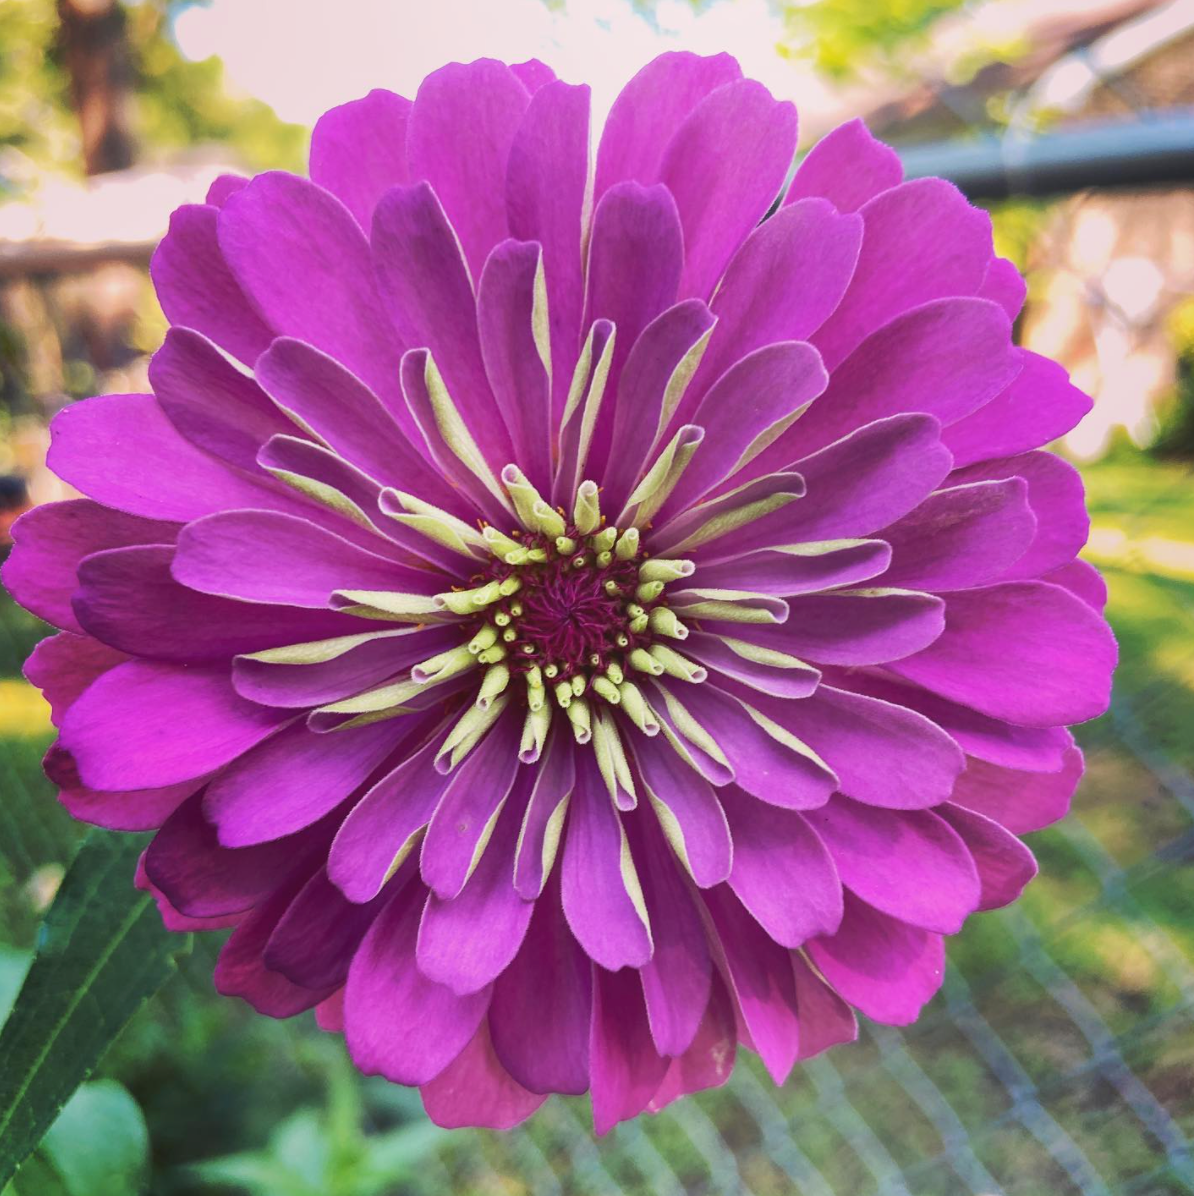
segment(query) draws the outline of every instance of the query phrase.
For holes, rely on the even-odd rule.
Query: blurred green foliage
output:
[[[216,57],[193,63],[182,55],[169,32],[171,15],[194,0],[142,0],[125,8],[128,44],[133,58],[135,130],[143,155],[150,157],[176,148],[205,143],[223,143],[255,170],[270,168],[299,169],[304,163],[308,133],[303,127],[282,122],[267,105],[253,98],[231,96],[225,90],[222,65]],[[70,105],[69,88],[57,41],[57,19],[54,0],[4,0],[0,7],[0,146],[19,150],[38,169],[61,174],[80,174],[81,168],[77,119]],[[5,193],[7,173],[0,164],[0,198]]]

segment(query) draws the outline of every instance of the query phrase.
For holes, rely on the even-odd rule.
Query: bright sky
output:
[[[644,63],[665,49],[688,49],[707,54],[727,49],[739,59],[746,74],[767,84],[777,96],[815,104],[822,90],[806,70],[779,56],[782,24],[766,0],[716,0],[698,15],[687,0],[661,0],[654,23],[635,13],[628,0],[570,0],[553,12],[542,0],[214,0],[208,5],[185,9],[174,26],[180,47],[190,58],[222,57],[231,85],[270,104],[282,119],[310,125],[323,111],[380,85],[412,97],[422,77],[444,63],[490,56],[513,62],[538,56],[569,82],[590,82],[594,92],[594,118],[600,122],[621,85]]]

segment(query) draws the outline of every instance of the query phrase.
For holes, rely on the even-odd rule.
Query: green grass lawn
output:
[[[1034,1196],[1087,1192],[1165,1196],[1192,1192],[1179,1149],[1184,1136],[1194,1137],[1194,1018],[1194,597],[1194,478],[1189,467],[1135,457],[1086,469],[1094,531],[1090,557],[1105,570],[1122,659],[1111,713],[1079,731],[1090,769],[1068,821],[1031,838],[1043,872],[1016,909],[976,917],[952,944],[946,989],[907,1033],[868,1026],[859,1042],[804,1067],[776,1094],[752,1060],[726,1088],[591,1141],[583,1101],[553,1101],[522,1132],[427,1134],[411,1095],[347,1071],[339,1041],[316,1033],[309,1017],[275,1024],[211,993],[209,975],[216,942],[203,942],[153,1004],[134,1021],[105,1061],[103,1074],[128,1086],[148,1119],[155,1193],[314,1192],[335,1196],[372,1192],[832,1192],[855,1196],[896,1190],[927,1196],[984,1191]],[[44,629],[5,600],[0,619],[0,954],[28,951],[43,907],[75,845],[78,831],[53,800],[38,763],[51,734],[43,703],[18,679],[20,661]],[[197,1172],[186,1165],[218,1157],[226,1162]]]

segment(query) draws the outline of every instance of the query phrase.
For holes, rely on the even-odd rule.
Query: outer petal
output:
[[[901,313],[930,300],[951,295],[969,295],[977,293],[992,257],[990,218],[971,206],[953,185],[939,179],[918,179],[883,191],[860,208],[865,224],[863,244],[852,283],[840,306],[813,339],[831,369],[835,368],[866,336]]]
[[[942,439],[953,454],[958,467],[993,458],[1000,458],[1042,446],[1071,430],[1091,410],[1092,400],[1069,382],[1067,372],[1055,362],[1026,350],[1019,350],[1023,363],[1019,376],[995,398],[946,430]]]
[[[1017,838],[994,821],[967,809],[947,803],[939,813],[954,829],[962,839],[974,860],[981,884],[980,910],[989,910],[1009,905],[1019,897],[1027,883],[1037,874],[1037,864],[1030,850]]]
[[[668,1064],[656,1051],[652,1042],[637,974],[628,968],[614,973],[593,966],[593,1000],[590,1042],[592,1106],[595,1132],[604,1135],[619,1122],[636,1116],[648,1105],[664,1077]]]
[[[483,1021],[471,1041],[440,1074],[420,1088],[424,1107],[431,1121],[444,1128],[481,1127],[499,1130],[511,1129],[531,1115],[547,1097],[529,1091],[512,1078],[494,1053],[487,1024]]]
[[[870,335],[834,370],[828,388],[790,435],[806,455],[875,420],[910,411],[923,411],[934,416],[946,427],[976,410],[1009,385],[1019,372],[1021,360],[1010,339],[1010,323],[999,305],[977,298],[938,299],[903,313]]]
[[[419,87],[409,124],[407,148],[411,178],[427,180],[434,187],[456,230],[474,278],[478,277],[489,250],[508,235],[505,198],[506,169],[511,146],[529,103],[529,94],[507,65],[487,58],[468,64],[451,63],[427,76]]]
[[[803,159],[795,175],[784,202],[788,204],[813,196],[826,198],[841,212],[854,212],[879,193],[899,185],[903,176],[902,164],[896,152],[872,136],[860,117],[836,128],[819,141]]]
[[[245,363],[251,364],[267,346],[275,333],[249,301],[227,263],[218,243],[218,207],[206,205],[183,205],[171,215],[169,230],[152,257],[150,271],[161,307],[171,323],[191,328],[205,335]]]
[[[22,606],[54,625],[72,631],[81,631],[70,600],[78,586],[77,571],[82,558],[97,552],[136,544],[173,544],[179,525],[110,510],[85,498],[41,505],[23,514],[12,527],[13,546],[0,572],[5,587]]]
[[[835,933],[842,917],[842,888],[832,856],[806,821],[796,812],[776,810],[730,786],[721,791],[734,842],[734,861],[728,884],[745,907],[776,942],[794,949],[813,936]]]
[[[907,1025],[916,1020],[926,1002],[938,991],[944,975],[944,944],[941,936],[907,925],[876,910],[848,893],[842,926],[835,936],[812,941],[808,949],[809,957],[841,997],[872,1019],[884,1024]]]
[[[155,788],[199,777],[230,762],[279,728],[290,714],[256,706],[241,699],[232,689],[225,670],[129,661],[100,676],[70,709],[63,722],[62,742],[75,758],[83,783],[93,788],[116,790]]]
[[[1001,767],[971,757],[951,797],[951,801],[997,822],[1017,835],[1042,829],[1063,817],[1068,811],[1072,795],[1082,775],[1084,763],[1080,750],[1075,747],[1069,750],[1061,768],[1053,772],[1026,772]]]
[[[462,998],[424,976],[416,965],[416,939],[423,902],[423,887],[413,880],[401,888],[373,924],[352,961],[345,993],[345,1029],[348,1048],[357,1067],[366,1074],[381,1074],[395,1083],[423,1085],[439,1074],[464,1050],[486,1014],[490,993],[488,988]]]
[[[972,591],[960,591],[947,598],[945,634],[923,651],[891,666],[894,671],[942,695],[993,717],[1030,726],[1045,727],[1082,722],[1102,714],[1109,704],[1111,676],[1117,657],[1116,643],[1107,625],[1087,604],[1062,588],[1040,582],[1011,582]]]
[[[512,863],[525,803],[512,796],[501,810],[493,833],[475,870],[457,896],[447,901],[432,892],[424,910],[417,945],[418,965],[425,975],[461,995],[479,990],[495,980],[512,961],[523,941],[535,904],[522,899],[514,888]]]
[[[931,811],[888,811],[860,805],[840,796],[821,809],[804,815],[830,850],[844,885],[870,905],[905,922],[941,933],[956,933],[980,902],[980,882],[974,863],[962,839],[946,821]]]
[[[780,191],[796,149],[797,113],[792,103],[775,101],[765,87],[752,80],[741,80],[715,90],[697,105],[676,132],[664,152],[659,176],[675,197],[684,232],[685,262],[680,295],[708,298],[739,243],[764,216]]]
[[[686,423],[699,398],[735,361],[758,348],[778,341],[804,341],[823,324],[841,300],[854,270],[862,238],[861,217],[840,215],[827,201],[811,199],[777,212],[748,235],[730,262],[711,305],[718,324],[676,422]]]
[[[266,481],[258,483],[188,443],[171,424],[152,395],[107,395],[86,400],[60,411],[51,424],[52,439],[46,462],[52,471],[90,497],[118,511],[150,519],[185,522],[228,508],[245,507],[292,509],[296,504]]]
[[[88,636],[63,632],[41,639],[26,661],[23,671],[28,681],[42,691],[51,708],[51,720],[57,727],[70,706],[97,677],[127,659],[125,655]]]
[[[634,861],[623,828],[589,752],[577,753],[577,786],[570,803],[561,877],[563,908],[572,931],[589,956],[604,968],[638,967],[650,960],[652,949],[650,926]]]
[[[323,350],[339,360],[382,395],[396,392],[400,351],[379,307],[367,240],[348,210],[333,196],[309,181],[277,171],[260,175],[228,200],[219,217],[219,245],[240,285],[278,334],[293,336]]]
[[[205,814],[217,825],[221,844],[231,847],[248,846],[287,836],[318,820],[349,797],[401,743],[391,725],[382,721],[333,734],[317,734],[301,722],[287,728],[240,758],[213,780],[204,797]]]
[[[671,1060],[664,1078],[648,1106],[649,1111],[657,1112],[679,1097],[721,1086],[729,1079],[735,1060],[737,1037],[733,1002],[720,975],[714,972],[709,1003],[691,1046],[680,1056]]]
[[[257,452],[273,434],[298,434],[294,425],[282,415],[257,384],[232,365],[207,338],[189,329],[174,327],[168,331],[163,346],[150,361],[149,378],[160,406],[181,435],[198,448],[250,473],[257,472]]]
[[[511,234],[521,240],[538,242],[543,248],[550,328],[554,412],[556,424],[562,413],[578,348],[584,291],[583,284],[582,234],[589,159],[589,87],[550,81],[534,93],[510,149],[506,185],[507,215]]]
[[[369,230],[373,210],[382,194],[392,187],[409,182],[406,148],[406,133],[412,106],[410,101],[387,90],[374,89],[366,96],[331,109],[317,121],[312,133],[309,172],[312,180],[336,196],[350,210],[363,230]]]
[[[616,98],[604,126],[597,157],[595,194],[599,199],[609,188],[622,181],[656,182],[665,149],[690,113],[711,91],[742,78],[737,62],[727,53],[704,58],[683,50],[661,54],[641,69]]]
[[[489,1017],[490,1028],[496,1055],[519,1083],[534,1092],[580,1094],[589,1087],[589,1031],[592,999],[589,960],[569,930],[559,908],[559,884],[554,874],[543,897],[534,903],[534,912],[521,950],[495,983]]]

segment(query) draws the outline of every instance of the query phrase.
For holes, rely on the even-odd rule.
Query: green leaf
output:
[[[40,1149],[53,1165],[70,1196],[124,1196],[142,1189],[149,1165],[149,1135],[141,1109],[126,1089],[115,1081],[102,1080],[84,1084],[74,1094],[43,1138]]]
[[[166,932],[151,898],[133,888],[134,870],[146,837],[93,831],[82,845],[40,929],[36,955],[0,1037],[0,1190],[39,1142],[66,1103],[137,1009],[162,985],[173,969],[175,956],[189,949],[190,938]]]

